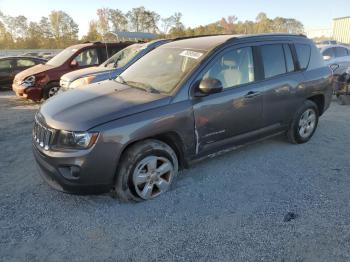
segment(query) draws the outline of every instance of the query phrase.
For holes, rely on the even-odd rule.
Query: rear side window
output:
[[[343,57],[348,55],[348,50],[346,48],[340,47],[335,47],[335,53],[336,57]]]
[[[261,46],[260,48],[261,56],[263,64],[265,78],[268,78],[283,74],[287,72],[286,69],[286,64],[285,60],[283,47],[282,44],[271,44],[273,45],[269,45]]]
[[[17,62],[17,67],[30,67],[35,65],[36,64],[33,60],[25,59],[18,59]]]
[[[310,46],[305,44],[295,44],[295,48],[299,63],[300,67],[302,70],[307,68],[310,60],[311,50]]]
[[[334,50],[333,48],[329,48],[325,50],[324,50],[322,54],[322,55],[327,57],[334,58],[335,56]]]
[[[283,47],[285,55],[286,64],[287,72],[291,72],[295,71],[294,63],[290,47],[288,44],[284,44]]]

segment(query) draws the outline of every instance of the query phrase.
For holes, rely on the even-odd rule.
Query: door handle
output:
[[[257,91],[249,91],[245,96],[244,94],[244,98],[251,98],[261,95],[261,92]]]

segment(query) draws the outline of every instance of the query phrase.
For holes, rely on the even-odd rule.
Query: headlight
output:
[[[60,130],[59,133],[57,143],[57,147],[61,148],[80,149],[86,149],[91,147],[96,141],[98,136],[98,132],[77,132]]]
[[[31,76],[30,76],[24,79],[21,84],[26,87],[30,87],[34,85],[35,83],[35,79],[36,79],[34,75],[33,75]]]
[[[69,86],[69,88],[75,88],[81,86],[90,84],[96,77],[96,76],[91,75],[89,76],[83,77],[76,80],[72,82]]]

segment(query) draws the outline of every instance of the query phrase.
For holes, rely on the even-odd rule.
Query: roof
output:
[[[185,38],[165,44],[163,47],[178,48],[187,48],[191,49],[204,50],[208,51],[222,44],[231,40],[237,39],[260,38],[270,38],[293,37],[300,37],[307,38],[303,35],[289,34],[284,34],[274,33],[272,34],[263,34],[241,35],[223,35],[201,36],[197,36]]]
[[[345,48],[350,49],[349,46],[344,45],[340,44],[324,44],[319,45],[315,45],[322,51],[328,48],[335,47],[341,47]]]

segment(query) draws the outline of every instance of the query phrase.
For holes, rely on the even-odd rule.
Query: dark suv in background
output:
[[[43,64],[47,62],[47,60],[40,58],[36,57],[24,56],[7,56],[9,57],[4,57],[0,58],[0,89],[3,87],[11,87],[13,81],[16,74],[26,69],[34,66],[39,64]]]
[[[36,101],[40,101],[42,98],[46,99],[54,95],[58,91],[60,78],[64,74],[79,69],[98,65],[104,62],[109,57],[120,50],[131,44],[131,42],[105,43],[95,42],[97,43],[87,43],[75,45],[68,47],[44,64],[34,66],[21,72],[15,76],[12,87],[17,96],[19,96]]]
[[[329,106],[332,94],[330,69],[325,65],[320,53],[311,40],[301,35],[272,34],[245,36],[225,35],[185,39],[164,44],[142,57],[127,69],[114,81],[107,81],[93,84],[87,89],[79,88],[52,98],[42,106],[36,117],[33,133],[33,151],[44,179],[54,188],[70,192],[114,190],[121,199],[137,201],[151,199],[168,190],[180,168],[186,167],[192,162],[255,141],[285,132],[292,143],[305,143],[314,135],[319,118]]]

